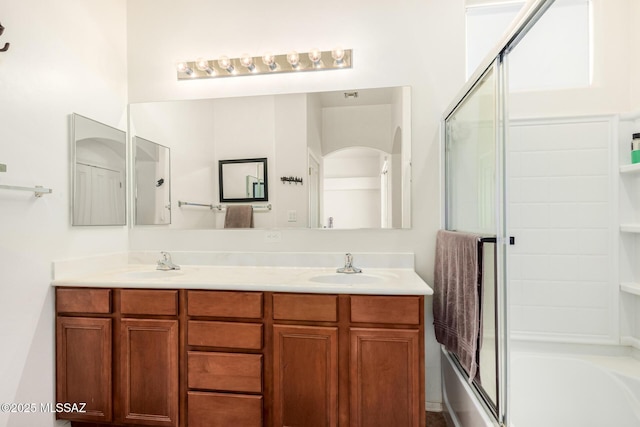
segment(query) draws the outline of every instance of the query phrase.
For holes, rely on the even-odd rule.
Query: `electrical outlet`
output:
[[[288,222],[297,222],[297,211],[295,210],[289,210],[288,213]]]
[[[281,232],[279,231],[267,231],[264,236],[264,241],[267,242],[281,242],[282,237],[281,236]]]

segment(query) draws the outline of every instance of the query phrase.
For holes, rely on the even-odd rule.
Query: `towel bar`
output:
[[[194,203],[192,202],[178,201],[178,207],[187,206],[192,206],[207,207],[212,210],[216,209],[219,211],[226,209],[228,205],[217,204],[219,205],[208,204]],[[263,205],[251,205],[254,210],[272,210],[272,204],[269,204]]]
[[[43,186],[27,187],[16,186],[4,185],[0,185],[0,189],[10,190],[27,191],[34,192],[35,197],[40,197],[44,194],[48,194],[52,193],[52,189],[41,187]]]

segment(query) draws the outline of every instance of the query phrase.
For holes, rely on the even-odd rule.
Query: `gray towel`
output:
[[[438,342],[444,345],[446,349],[457,355],[460,362],[469,375],[469,382],[473,381],[478,371],[478,366],[476,362],[476,354],[480,329],[480,313],[478,289],[478,242],[479,236],[477,235],[440,230],[437,234],[435,262],[433,308],[435,335]]]
[[[232,205],[227,207],[225,218],[224,228],[254,228],[253,215],[253,207],[250,205]]]

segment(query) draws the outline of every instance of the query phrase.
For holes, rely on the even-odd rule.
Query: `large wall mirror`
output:
[[[225,203],[260,201],[261,185],[256,182],[256,192],[247,196],[247,182],[242,182],[238,191],[243,197],[227,196],[226,178],[221,182],[219,171],[220,161],[239,159],[265,159],[264,179],[265,201],[268,181],[268,202],[271,209],[257,209],[254,214],[254,228],[409,228],[411,224],[410,210],[411,156],[411,91],[408,86],[323,92],[130,104],[130,133],[140,135],[171,149],[172,195],[171,228],[188,229],[223,228]]]
[[[71,208],[72,226],[121,225],[126,225],[126,181],[125,177],[126,163],[126,132],[74,113],[71,116],[72,188]]]
[[[171,223],[171,189],[170,149],[166,147],[135,135],[132,139],[135,159],[134,177],[135,225],[162,225]]]

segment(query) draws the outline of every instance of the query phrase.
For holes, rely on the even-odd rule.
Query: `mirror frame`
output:
[[[129,161],[127,137],[128,137],[127,131],[103,123],[98,121],[73,112],[70,116],[70,152],[71,156],[70,163],[70,179],[71,183],[70,206],[70,223],[72,227],[95,226],[126,226],[128,222],[128,200],[129,194],[128,183],[129,179],[127,170]],[[77,171],[78,137],[77,126],[78,118],[88,121],[105,128],[109,131],[115,131],[122,134],[123,142],[123,167],[121,173],[122,178],[121,187],[123,192],[122,201],[122,221],[103,223],[80,223],[75,216],[76,208],[79,202],[77,199],[78,184],[76,179]]]
[[[268,181],[267,158],[253,158],[249,159],[240,159],[218,160],[219,196],[220,203],[229,202],[241,202],[264,201],[268,201]],[[241,163],[260,163],[263,165],[264,185],[264,197],[258,197],[236,198],[225,197],[224,194],[223,166],[227,164],[239,164]]]

